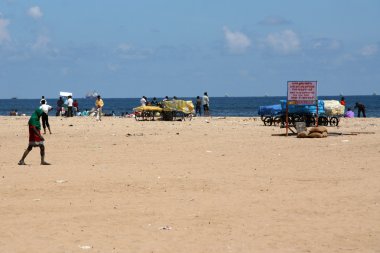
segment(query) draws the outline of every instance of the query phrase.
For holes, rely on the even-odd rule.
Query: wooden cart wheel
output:
[[[328,118],[324,116],[322,116],[318,118],[318,124],[322,126],[328,126],[329,122]]]
[[[275,117],[274,117],[273,121],[273,125],[280,125],[280,124],[282,120],[281,121],[281,116],[277,116]]]
[[[333,126],[338,126],[339,122],[339,119],[336,117],[331,117],[330,120],[330,125]]]
[[[265,126],[271,126],[272,124],[272,117],[265,117],[263,120]]]

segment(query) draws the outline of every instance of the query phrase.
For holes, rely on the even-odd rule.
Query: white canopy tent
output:
[[[74,95],[70,92],[68,92],[60,91],[60,96],[65,97],[72,96]]]

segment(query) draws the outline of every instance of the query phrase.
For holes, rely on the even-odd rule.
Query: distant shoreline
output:
[[[272,96],[222,96],[210,96],[210,98],[224,98],[228,99],[229,98],[284,98],[287,96],[285,95],[276,95]],[[379,96],[380,98],[380,95],[368,94],[366,95],[320,95],[317,97],[374,97]],[[19,97],[15,98],[0,98],[0,100],[33,100],[37,99],[40,100],[41,98],[40,97],[36,98],[22,98]],[[140,99],[140,97],[103,97],[102,95],[102,99]],[[92,98],[78,97],[72,96],[77,99],[93,100],[96,98]],[[182,96],[176,96],[180,99],[183,98],[194,98],[197,96],[193,96],[187,97],[189,96],[180,97]],[[55,97],[46,97],[46,99],[55,99],[59,98],[59,95]],[[156,97],[159,99],[165,97]]]

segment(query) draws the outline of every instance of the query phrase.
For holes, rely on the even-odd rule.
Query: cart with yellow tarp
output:
[[[191,120],[194,113],[194,106],[192,101],[178,100],[172,100],[168,101],[162,101],[161,103],[163,110],[162,115],[162,119],[168,121],[184,120],[187,119]]]
[[[135,118],[137,121],[148,120],[152,120],[159,119],[162,117],[162,113],[163,109],[161,107],[157,106],[141,106],[133,109],[135,113]]]
[[[156,120],[156,119],[168,121],[172,121],[183,120],[187,119],[191,120],[194,113],[194,106],[192,101],[178,100],[164,101],[160,102],[159,106],[142,106],[134,108],[135,115],[135,119],[139,121],[144,120]]]

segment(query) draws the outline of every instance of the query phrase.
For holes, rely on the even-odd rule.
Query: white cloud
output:
[[[372,45],[368,45],[364,47],[360,50],[360,54],[363,56],[372,56],[378,53],[379,50],[378,45],[374,44],[370,44]]]
[[[43,14],[39,6],[34,6],[30,8],[29,7],[28,14],[29,16],[35,19],[39,19],[40,18],[44,15]]]
[[[313,42],[312,48],[315,49],[320,49],[333,50],[337,50],[342,48],[342,42],[338,40],[334,39],[323,38],[315,40]]]
[[[118,46],[118,50],[122,52],[127,52],[131,50],[132,48],[132,46],[131,45],[126,43],[123,43]]]
[[[145,59],[152,55],[153,54],[153,50],[149,49],[137,48],[134,47],[130,44],[124,43],[120,43],[122,44],[119,44],[116,50],[116,53],[120,58],[125,59],[129,59],[140,60]]]
[[[282,17],[278,17],[270,16],[272,17],[267,17],[258,23],[261,25],[268,25],[272,26],[279,25],[284,25],[292,23],[288,20]]]
[[[0,18],[0,44],[2,44],[4,42],[10,41],[11,39],[11,38],[8,31],[7,27],[10,23],[10,21],[9,20]]]
[[[228,27],[224,27],[223,29],[226,42],[227,46],[232,53],[242,53],[244,52],[250,47],[251,43],[250,39],[244,34],[240,32],[234,32],[230,31]]]
[[[283,54],[287,54],[295,52],[299,50],[300,48],[300,41],[297,34],[294,31],[290,30],[285,30],[281,32],[269,34],[266,39],[266,43],[276,51]]]
[[[35,42],[31,47],[33,50],[38,51],[46,51],[50,42],[51,41],[49,37],[44,35],[39,35]]]
[[[120,65],[111,63],[107,63],[107,65],[106,65],[108,70],[112,72],[115,72],[119,70],[120,69]]]

